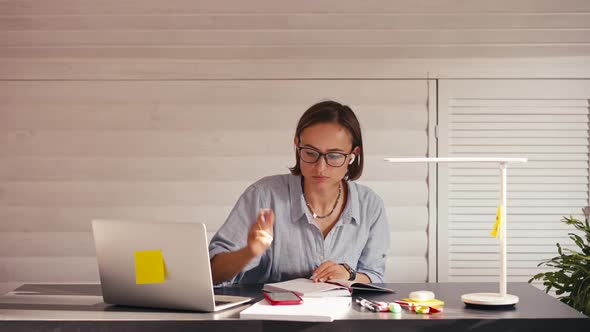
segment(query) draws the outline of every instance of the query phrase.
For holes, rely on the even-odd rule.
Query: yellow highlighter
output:
[[[164,283],[166,276],[165,264],[161,250],[147,250],[143,251],[138,251],[134,252],[135,260],[136,284],[147,284]]]

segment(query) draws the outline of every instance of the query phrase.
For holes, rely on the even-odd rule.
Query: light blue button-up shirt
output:
[[[389,229],[383,202],[377,194],[368,187],[348,181],[348,197],[345,208],[338,221],[325,238],[306,206],[301,185],[301,177],[292,175],[276,175],[264,178],[249,186],[241,196],[225,222],[213,237],[209,246],[209,253],[211,258],[222,252],[235,251],[245,247],[250,227],[255,222],[260,208],[272,208],[275,214],[274,239],[269,249],[260,256],[252,260],[232,281],[238,283],[263,283],[283,281],[295,278],[309,278],[314,270],[323,262],[328,260],[338,263],[346,263],[359,272],[367,275],[373,283],[384,282],[384,274],[389,243]]]

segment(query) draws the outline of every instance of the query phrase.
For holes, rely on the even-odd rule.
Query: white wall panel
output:
[[[584,12],[552,13],[550,8],[546,8],[546,13],[511,13],[507,12],[487,13],[441,13],[431,15],[417,11],[413,13],[389,13],[379,12],[370,14],[371,19],[367,21],[367,15],[360,13],[329,15],[318,13],[270,13],[266,14],[254,13],[243,14],[227,13],[201,13],[177,15],[170,21],[170,15],[159,13],[148,15],[121,14],[117,15],[84,14],[74,15],[31,15],[20,13],[4,17],[0,22],[0,30],[18,30],[49,31],[53,30],[70,31],[90,30],[101,31],[124,30],[180,30],[201,29],[205,30],[226,29],[254,30],[265,29],[292,29],[305,30],[338,29],[370,30],[379,29],[493,29],[499,26],[512,29],[589,28],[590,13]]]
[[[0,105],[0,127],[9,130],[144,130],[162,131],[171,130],[211,131],[222,125],[225,130],[242,130],[246,128],[268,129],[268,123],[273,123],[272,129],[291,130],[301,114],[302,104],[282,104],[279,113],[275,104],[258,104],[246,101],[232,105],[206,105],[161,103],[155,104],[141,103],[141,99],[135,102],[123,105],[115,104],[100,105],[76,104],[32,104],[34,103]],[[374,130],[424,130],[428,115],[421,111],[423,106],[411,100],[406,104],[387,105],[369,104],[363,106],[363,128]],[[363,103],[374,103],[368,97]],[[219,87],[219,94],[223,94],[224,87]],[[259,118],[263,118],[267,121],[262,123]],[[62,88],[70,88],[71,84]],[[88,86],[94,89],[98,86]],[[127,89],[125,85],[120,89]]]
[[[297,120],[307,107],[321,99],[332,98],[351,104],[363,125],[367,167],[361,182],[373,188],[384,199],[391,228],[393,245],[390,251],[388,281],[424,281],[428,270],[429,188],[427,167],[393,166],[382,161],[384,157],[400,155],[425,155],[429,153],[428,128],[428,98],[435,90],[424,80],[401,81],[389,80],[317,80],[127,81],[6,81],[0,82],[0,96],[4,102],[0,108],[0,160],[4,166],[0,170],[0,261],[9,265],[12,272],[0,274],[3,281],[15,280],[94,281],[99,278],[87,260],[79,267],[67,265],[80,262],[67,257],[93,258],[90,221],[95,218],[205,222],[212,233],[219,228],[239,196],[249,184],[264,176],[287,172],[293,161],[293,134]],[[54,260],[72,273],[66,275],[40,271]],[[403,265],[391,263],[417,256],[415,272],[405,270]]]
[[[541,13],[546,12],[567,13],[577,8],[580,12],[587,12],[590,7],[588,3],[582,0],[565,0],[558,4],[550,0],[537,0],[533,3],[507,0],[499,0],[492,3],[480,0],[465,2],[460,0],[430,1],[424,1],[402,0],[393,2],[385,0],[373,0],[361,2],[349,1],[342,2],[333,0],[325,1],[304,0],[296,2],[265,0],[255,0],[245,3],[239,0],[230,0],[217,2],[181,0],[171,0],[165,3],[158,0],[130,1],[105,0],[98,2],[90,0],[81,0],[74,3],[67,0],[60,0],[50,4],[40,0],[12,0],[1,3],[0,10],[8,14],[100,14],[116,12],[121,14],[130,13],[155,14],[192,14],[229,12],[238,13],[361,13],[402,13],[406,14],[419,13],[456,13],[460,7],[462,13],[496,13],[500,7],[504,13]]]
[[[95,217],[195,221],[206,221],[212,230],[219,227],[243,187],[263,175],[286,172],[292,161],[291,136],[297,119],[306,107],[322,98],[334,98],[352,105],[361,119],[367,145],[366,172],[362,179],[384,196],[394,237],[407,232],[411,247],[395,248],[388,264],[391,281],[434,281],[436,254],[435,191],[434,166],[411,167],[381,163],[383,157],[436,156],[435,134],[436,84],[426,84],[428,78],[588,78],[590,74],[590,6],[585,0],[485,1],[384,1],[284,1],[130,0],[78,1],[0,0],[0,223],[0,234],[39,233],[42,244],[51,233],[89,232],[89,220]],[[522,137],[522,144],[537,143],[525,152],[540,163],[525,176],[509,179],[512,189],[524,184],[541,191],[550,188],[572,192],[572,196],[547,196],[558,200],[585,199],[579,185],[587,186],[586,169],[580,166],[589,160],[573,142],[585,141],[587,107],[564,97],[531,112],[529,107],[543,101],[490,99],[484,108],[477,99],[454,105],[455,111],[473,114],[519,114],[520,122],[451,122],[457,141],[484,140],[466,129],[484,130],[499,142]],[[96,280],[95,259],[74,260],[67,257],[19,257],[15,249],[0,257],[0,280],[45,281]],[[470,185],[464,179],[478,181],[489,193],[495,189],[488,169],[457,169],[453,186]],[[487,154],[492,153],[522,154],[525,144],[505,150],[493,145],[477,150],[468,144],[453,147],[453,153]],[[514,133],[513,129],[546,130],[546,141],[557,139],[564,143],[549,150],[526,134]],[[490,218],[468,206],[457,206],[457,227],[464,227],[463,217]],[[530,117],[564,114],[560,123],[537,122]],[[515,216],[530,224],[529,212],[540,207],[523,205]],[[557,180],[552,173],[555,166],[571,169],[571,175]],[[210,184],[217,197],[206,197],[201,192],[203,184]],[[537,220],[557,229],[546,215],[537,215]],[[424,249],[420,232],[428,235],[430,250]],[[416,246],[412,257],[395,255]],[[576,211],[566,207],[552,211],[557,214]],[[255,162],[265,157],[264,168]],[[473,97],[486,92],[473,90]],[[35,246],[30,237],[23,242]]]
[[[213,2],[205,0],[145,1],[132,0],[108,1],[68,1],[13,0],[0,2],[0,58],[92,60],[101,59],[103,63],[125,59],[195,60],[294,59],[370,59],[495,57],[588,56],[590,48],[588,3],[583,0],[556,1],[545,0],[523,1],[469,1],[451,0],[435,1],[389,0],[357,1],[300,1],[296,2],[263,0],[243,2],[238,0]]]
[[[207,79],[213,80],[226,79],[362,79],[475,78],[590,78],[590,59],[587,55],[578,57],[564,56],[539,57],[541,52],[526,57],[490,58],[493,54],[486,54],[484,58],[394,58],[364,59],[357,56],[353,59],[322,58],[318,57],[311,59],[295,59],[288,57],[259,60],[247,59],[240,59],[225,61],[219,59],[205,60],[196,58],[184,59],[166,58],[158,59],[145,59],[146,51],[138,58],[95,59],[79,59],[70,54],[64,58],[34,58],[10,57],[4,52],[0,52],[6,56],[0,60],[0,79],[41,80],[89,80],[174,80]]]
[[[37,232],[92,232],[91,220],[95,218],[102,219],[154,220],[160,222],[205,222],[208,230],[215,231],[219,228],[233,207],[233,205],[223,206],[210,206],[206,205],[194,206],[168,206],[93,206],[71,207],[5,206],[0,206],[0,220],[5,221],[0,224],[0,232],[26,233]],[[402,232],[427,231],[429,214],[426,206],[390,206],[386,208],[387,218],[395,223],[395,229]],[[401,222],[404,220],[412,220],[412,222]]]
[[[71,281],[83,282],[87,281],[98,282],[98,265],[95,257],[0,257],[0,275],[3,279],[24,282],[40,282]]]

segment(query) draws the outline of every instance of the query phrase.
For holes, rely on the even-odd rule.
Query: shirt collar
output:
[[[291,219],[294,221],[298,221],[305,216],[308,222],[312,222],[312,217],[307,208],[301,185],[301,181],[302,177],[300,176],[291,175],[289,178],[289,187],[291,203]],[[358,191],[355,183],[348,182],[348,199],[341,217],[344,224],[354,222],[358,225],[360,222],[360,209],[358,197]]]

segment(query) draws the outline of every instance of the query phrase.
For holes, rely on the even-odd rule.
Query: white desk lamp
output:
[[[527,158],[502,158],[458,157],[449,157],[447,158],[386,158],[385,161],[397,163],[426,162],[455,162],[468,163],[472,162],[485,163],[489,162],[498,163],[500,172],[499,181],[500,188],[499,193],[499,202],[502,207],[501,212],[501,216],[502,224],[500,228],[499,239],[499,264],[500,270],[499,293],[473,293],[465,294],[461,296],[462,301],[467,304],[483,306],[511,306],[519,302],[518,296],[507,294],[507,271],[506,248],[506,228],[507,224],[506,213],[506,204],[507,180],[506,172],[507,164],[517,162],[521,163],[527,162]]]

